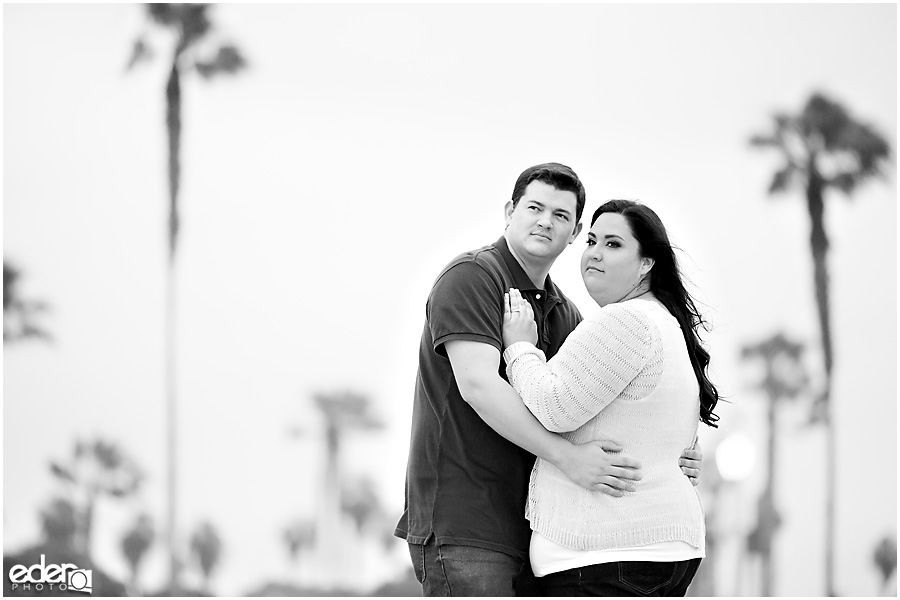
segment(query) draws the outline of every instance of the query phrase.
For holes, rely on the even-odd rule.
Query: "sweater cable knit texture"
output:
[[[547,362],[542,352],[525,341],[511,345],[504,353],[509,380],[533,414],[548,430],[557,432],[576,444],[598,439],[614,439],[623,444],[625,453],[641,462],[642,476],[635,491],[618,498],[579,487],[551,464],[539,458],[531,474],[526,515],[533,529],[558,544],[581,551],[633,547],[668,541],[683,541],[700,548],[706,531],[698,492],[677,466],[682,450],[692,445],[699,422],[699,390],[680,326],[662,305],[655,300],[637,299],[608,305],[576,327],[554,358]]]

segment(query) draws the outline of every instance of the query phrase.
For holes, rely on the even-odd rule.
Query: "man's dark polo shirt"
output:
[[[518,288],[534,309],[540,338],[538,345],[550,359],[582,318],[579,311],[547,277],[546,291],[536,288],[510,251],[503,236],[495,244],[458,256],[442,271],[433,286],[426,305],[426,322],[421,339],[412,421],[412,431],[406,483],[406,506],[394,534],[414,544],[424,544],[434,535],[438,543],[481,547],[527,558],[531,530],[524,516],[529,476],[536,457],[495,433],[461,396],[444,345],[450,340],[467,340],[490,344],[502,352],[502,325],[504,294],[512,287]],[[501,358],[499,373],[505,380],[505,364]]]

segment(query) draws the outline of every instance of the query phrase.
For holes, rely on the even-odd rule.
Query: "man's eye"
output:
[[[568,215],[562,214],[558,214],[557,217],[567,222],[569,221],[569,219]]]

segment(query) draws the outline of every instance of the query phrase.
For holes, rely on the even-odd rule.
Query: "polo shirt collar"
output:
[[[507,241],[503,235],[499,240],[492,245],[497,249],[506,263],[513,278],[515,284],[520,291],[533,291],[538,292],[545,291],[549,300],[557,302],[561,302],[561,298],[562,294],[553,282],[548,274],[546,282],[546,290],[542,290],[535,285],[510,250]]]

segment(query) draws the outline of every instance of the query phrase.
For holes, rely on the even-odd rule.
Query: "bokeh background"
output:
[[[3,533],[4,568],[46,556],[94,568],[94,593],[171,594],[172,549],[179,593],[221,595],[400,595],[417,593],[404,543],[390,536],[401,510],[417,350],[429,286],[444,264],[461,252],[496,241],[503,231],[503,209],[518,173],[537,162],[556,161],[573,166],[587,186],[588,214],[606,198],[638,198],[653,207],[666,223],[712,331],[707,335],[714,378],[728,401],[720,406],[721,428],[700,430],[710,554],[691,589],[693,595],[896,595],[897,453],[897,185],[897,5],[457,4],[224,4],[188,13],[128,4],[6,4],[3,8]],[[752,145],[750,139],[774,132],[778,114],[798,118],[817,94],[887,146],[850,192],[824,190],[833,368],[828,386],[813,278],[809,212],[802,177],[767,193],[785,159],[777,146]],[[177,51],[180,83],[179,227],[175,257],[170,264],[169,80]],[[558,261],[550,274],[585,313],[592,306],[577,273],[583,235]],[[859,167],[858,154],[822,152],[823,170]],[[179,50],[179,23],[203,21],[193,44]],[[809,150],[792,138],[783,146],[802,155]]]

